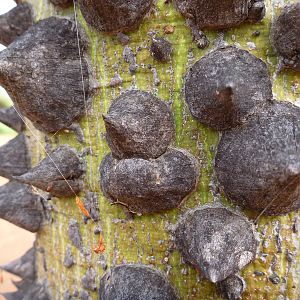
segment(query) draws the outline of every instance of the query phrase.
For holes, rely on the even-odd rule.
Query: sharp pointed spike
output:
[[[0,122],[4,123],[4,124],[18,132],[22,132],[25,128],[26,127],[23,121],[20,117],[16,111],[14,107],[9,107],[11,108],[6,108],[0,109]]]
[[[41,202],[41,198],[37,195],[32,193],[30,187],[26,185],[13,181],[12,181],[0,187],[0,218],[8,221],[26,230],[33,232],[37,232],[42,224],[43,218],[43,207]]]
[[[24,255],[17,259],[5,265],[1,266],[0,267],[2,269],[6,271],[7,272],[11,273],[20,277],[23,279],[34,281],[35,277],[35,248],[31,248],[31,249],[27,251]]]
[[[18,291],[11,293],[6,293],[2,295],[8,300],[15,300],[34,299],[41,299],[46,300],[50,299],[48,292],[44,283],[42,284],[25,280],[23,280],[15,284],[17,285]]]
[[[29,3],[21,3],[14,8],[8,12],[0,16],[0,43],[7,46],[11,43],[28,29],[34,22],[33,12],[32,7]]]
[[[22,300],[23,298],[22,293],[20,291],[16,291],[16,292],[7,293],[3,293],[2,296],[7,300]]]
[[[27,147],[25,134],[21,133],[16,137],[0,148],[0,176],[10,179],[14,176],[20,175],[28,171],[31,163]]]
[[[63,145],[54,150],[50,155],[51,159],[47,157],[43,160],[35,167],[30,170],[26,173],[20,176],[14,177],[17,180],[24,183],[29,184],[50,193],[54,196],[59,197],[65,197],[72,196],[80,191],[82,187],[82,180],[79,178],[82,176],[83,172],[82,166],[79,158],[75,150],[67,145]]]

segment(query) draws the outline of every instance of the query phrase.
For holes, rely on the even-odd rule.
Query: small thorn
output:
[[[35,271],[35,248],[31,248],[31,249],[27,251],[24,255],[17,259],[5,265],[0,266],[0,268],[7,272],[11,273],[22,278],[23,279],[34,281],[36,276]]]
[[[42,224],[43,218],[43,209],[40,197],[32,193],[30,187],[26,185],[13,181],[12,181],[0,187],[0,218],[12,223],[26,230],[33,232],[37,232]]]
[[[78,193],[82,188],[82,181],[80,178],[83,173],[81,162],[75,150],[67,145],[64,145],[57,148],[44,159],[36,166],[23,175],[14,177],[16,179],[21,182],[32,185],[51,194],[56,197],[65,197],[74,196],[74,193]]]
[[[9,107],[11,108],[6,108],[0,109],[0,122],[4,123],[4,124],[18,132],[22,132],[25,128],[26,127],[23,121],[20,117],[16,111],[14,107]]]
[[[28,171],[30,167],[31,162],[28,151],[26,142],[26,138],[24,134],[20,133],[19,135],[0,148],[0,176],[10,179],[14,176],[18,176]]]
[[[32,7],[29,3],[21,3],[8,12],[0,16],[0,43],[7,46],[11,43],[28,29],[34,23],[34,19]]]

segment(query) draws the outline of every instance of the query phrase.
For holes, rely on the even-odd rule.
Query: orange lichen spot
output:
[[[91,218],[91,217],[88,211],[85,207],[83,203],[77,195],[76,197],[76,203],[79,208],[86,217]]]
[[[171,25],[165,25],[163,29],[165,34],[170,34],[174,33],[175,27]]]
[[[106,248],[105,247],[103,237],[100,235],[98,246],[94,247],[93,250],[96,254],[104,253]]]

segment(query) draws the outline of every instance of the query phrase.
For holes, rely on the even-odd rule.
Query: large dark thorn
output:
[[[66,145],[63,145],[54,150],[51,154],[44,159],[35,167],[23,175],[15,177],[18,181],[32,185],[40,189],[50,193],[54,196],[59,197],[65,197],[74,196],[74,192],[77,193],[82,189],[82,181],[80,178],[83,173],[82,165],[79,157],[74,149]]]
[[[31,162],[27,147],[25,134],[21,133],[15,138],[0,148],[0,176],[10,179],[14,176],[20,175],[28,171],[30,167]]]
[[[258,113],[251,116],[243,126],[224,132],[219,143],[215,159],[215,170],[217,178],[226,196],[235,203],[246,209],[251,209],[256,211],[258,215],[262,213],[270,215],[276,215],[285,214],[300,209],[300,135],[300,108],[290,103],[282,101],[272,101],[262,110]]]
[[[34,23],[34,19],[32,7],[29,3],[21,3],[14,8],[8,12],[0,16],[0,43],[7,46],[26,31]]]
[[[32,193],[31,188],[26,185],[12,181],[0,187],[0,218],[8,221],[26,230],[33,232],[37,232],[42,224],[43,218],[43,208],[40,197]]]
[[[35,267],[35,248],[32,248],[26,252],[23,256],[5,265],[0,266],[0,268],[6,271],[22,278],[28,281],[34,281],[36,276]]]
[[[85,59],[80,60],[78,52],[77,30],[75,24],[71,20],[55,17],[42,20],[30,27],[22,36],[17,39],[6,49],[0,52],[0,83],[6,90],[22,114],[32,121],[35,127],[46,132],[55,132],[61,129],[69,126],[79,117],[85,113],[85,107],[84,94],[89,99],[89,78],[88,65]],[[80,39],[81,54],[83,53],[86,44],[85,40]],[[83,88],[81,69],[81,62],[83,71],[85,94]],[[80,38],[85,36],[80,29]]]
[[[25,124],[16,111],[14,107],[9,107],[11,108],[4,108],[0,109],[0,121],[9,127],[17,131],[17,132],[21,132],[25,129],[26,125]]]

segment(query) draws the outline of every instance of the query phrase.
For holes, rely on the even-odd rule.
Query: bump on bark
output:
[[[182,219],[178,222],[174,233],[176,245],[185,260],[193,265],[200,270],[204,277],[215,283],[221,281],[234,274],[240,270],[255,258],[257,246],[257,242],[254,235],[253,226],[245,218],[234,213],[223,207],[207,207],[205,208],[198,208],[185,214]]]
[[[0,148],[0,176],[10,179],[14,177],[14,176],[18,176],[28,171],[30,167],[31,163],[30,154],[29,156],[27,145],[26,136],[21,132],[19,135]]]
[[[0,109],[0,122],[1,122],[11,128],[18,132],[22,132],[25,128],[26,127],[23,121],[20,117],[13,106],[9,108],[4,108]]]
[[[113,300],[136,299],[149,299],[172,300],[179,300],[179,299],[175,291],[165,276],[159,271],[151,268],[145,265],[134,264],[130,265],[120,265],[113,268],[103,276],[100,282],[99,295],[99,300]]]
[[[79,293],[79,299],[84,300],[92,300],[92,299],[89,293],[85,290],[81,290]]]
[[[63,263],[66,268],[71,268],[75,263],[74,258],[71,251],[71,247],[69,246],[67,246],[65,255],[64,259],[64,263]]]
[[[153,38],[152,43],[150,47],[150,51],[153,57],[157,60],[161,62],[166,62],[170,61],[172,57],[172,53],[173,49],[172,48],[172,44],[164,38],[156,37],[157,38]]]
[[[183,200],[194,190],[197,184],[199,173],[199,169],[198,164],[195,158],[185,150],[169,149],[166,153],[156,159],[148,160],[137,158],[118,160],[113,158],[111,154],[107,155],[102,162],[100,168],[100,180],[101,188],[105,196],[114,203],[120,203],[126,206],[130,211],[138,213],[154,213],[169,210],[178,207]]]
[[[86,194],[85,201],[84,200],[85,207],[88,211],[90,215],[94,221],[98,221],[100,218],[99,212],[98,193],[88,191]]]
[[[175,134],[175,126],[171,110],[166,103],[148,93],[141,91],[126,91],[114,100],[110,107],[107,115],[103,117],[105,122],[106,132],[106,138],[109,146],[114,156],[118,158],[138,157],[145,158],[156,158],[165,152],[173,139]]]
[[[272,26],[271,35],[271,39],[274,47],[279,55],[283,58],[283,62],[287,68],[291,68],[297,71],[300,71],[300,38],[299,40],[300,32],[300,1],[295,3],[284,7],[281,13],[275,21]]]
[[[300,163],[299,159],[300,149],[298,145],[300,141],[300,108],[290,103],[272,101],[264,110],[248,119],[248,122],[241,127],[237,127],[229,131],[223,133],[222,137],[219,144],[215,160],[215,168],[217,177],[222,188],[227,197],[235,203],[244,208],[250,209],[270,215],[278,215],[287,213],[296,210],[300,209],[299,190]]]
[[[83,244],[79,226],[78,222],[74,219],[70,219],[69,223],[68,234],[69,238],[74,246],[79,250],[82,251],[83,249]]]
[[[28,3],[25,2],[18,5],[8,12],[0,16],[0,43],[7,46],[20,36],[34,23],[34,19],[32,6]]]
[[[35,264],[35,248],[32,248],[26,252],[23,256],[5,265],[0,266],[1,269],[5,271],[20,277],[23,279],[34,281],[36,277]]]
[[[99,31],[107,33],[111,33],[126,32],[136,30],[142,22],[145,16],[150,10],[153,4],[153,0],[146,1],[142,0],[79,0],[80,8],[83,15],[88,24],[92,26]]]
[[[242,295],[246,288],[246,284],[242,277],[241,277],[237,275],[232,275],[222,281],[217,283],[217,287],[220,293],[225,299],[232,300],[240,300],[242,299]]]
[[[35,167],[30,170],[26,173],[20,176],[15,176],[14,178],[21,182],[32,185],[51,194],[56,197],[65,197],[74,196],[74,192],[78,193],[81,191],[83,184],[81,176],[82,176],[84,172],[82,162],[74,149],[67,145],[62,145],[57,148],[44,159]]]
[[[8,221],[26,230],[33,232],[37,232],[42,224],[43,218],[43,206],[41,202],[42,200],[38,195],[33,194],[30,187],[26,185],[12,181],[0,187],[0,218]]]
[[[230,0],[226,1],[222,0],[213,1],[199,0],[175,0],[175,5],[184,17],[193,21],[196,26],[200,29],[211,29],[215,30],[220,29],[226,29],[238,26],[243,23],[248,21],[252,23],[262,20],[265,14],[265,9],[264,0]]]
[[[194,64],[188,73],[185,80],[185,98],[193,117],[202,123],[218,130],[226,130],[243,123],[248,116],[256,111],[270,99],[272,99],[272,88],[266,64],[248,52],[234,47],[219,48],[207,55]]]
[[[83,288],[87,290],[95,291],[97,290],[96,279],[97,274],[95,270],[94,269],[90,267],[86,272],[81,281]]]
[[[0,53],[0,83],[6,90],[22,114],[32,121],[35,127],[46,132],[55,132],[70,125],[74,121],[85,113],[84,97],[81,73],[80,60],[78,52],[78,44],[76,27],[73,22],[64,18],[52,17],[40,21],[31,27],[20,37],[7,48]],[[87,101],[89,101],[90,91],[88,64],[83,57],[82,63],[85,91]],[[80,41],[81,53],[84,53],[85,47],[84,35],[80,29]]]

